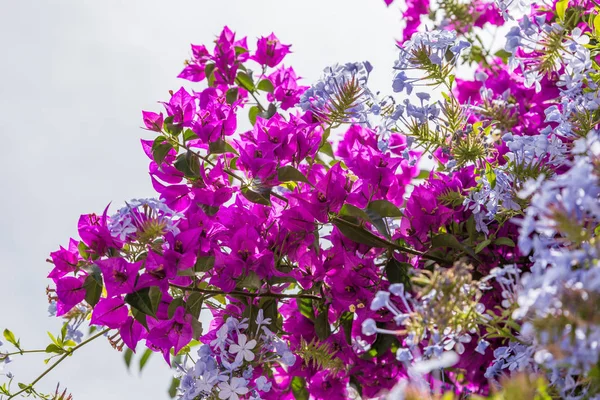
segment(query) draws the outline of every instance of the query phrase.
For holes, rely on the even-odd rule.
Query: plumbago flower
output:
[[[265,318],[263,309],[260,309],[255,320],[250,325],[248,319],[238,320],[233,317],[227,318],[217,330],[215,335],[210,334],[201,340],[207,342],[199,348],[196,361],[192,361],[192,357],[187,355],[182,364],[178,365],[179,375],[181,383],[178,390],[181,399],[209,398],[230,399],[238,399],[246,395],[255,399],[267,396],[273,384],[262,374],[265,372],[264,365],[273,363],[290,367],[296,363],[296,356],[291,353],[287,344],[275,335],[270,329],[272,322],[270,318]],[[253,367],[253,360],[260,360],[261,366]]]
[[[176,372],[169,395],[183,399],[315,399],[377,398],[434,399],[599,398],[600,324],[594,308],[600,299],[597,228],[600,224],[600,114],[598,97],[599,11],[594,4],[558,2],[550,7],[519,2],[444,1],[407,3],[405,31],[388,96],[370,88],[369,78],[375,69],[368,61],[342,63],[326,67],[320,80],[304,86],[295,70],[283,63],[291,48],[272,34],[258,39],[254,48],[226,26],[210,48],[195,44],[180,76],[194,86],[177,88],[161,103],[165,110],[141,112],[147,137],[141,142],[156,198],[129,200],[118,210],[80,216],[77,236],[50,254],[49,313],[64,320],[64,326],[45,349],[27,350],[10,330],[3,331],[8,346],[0,351],[1,367],[29,352],[46,352],[51,369],[89,342],[104,336],[129,364],[137,351],[143,367],[152,353],[159,353]],[[42,393],[4,371],[0,397],[67,398]],[[488,47],[483,30],[492,25],[505,26],[506,42],[499,48]],[[81,331],[87,321],[91,326],[88,336]]]

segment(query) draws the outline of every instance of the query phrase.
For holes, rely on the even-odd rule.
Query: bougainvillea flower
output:
[[[112,298],[101,298],[94,308],[90,322],[91,324],[102,325],[115,329],[120,328],[127,320],[129,311],[123,300],[119,297]]]
[[[78,263],[81,258],[79,254],[78,242],[73,239],[70,239],[68,250],[61,246],[59,250],[51,253],[50,254],[54,267],[48,276],[50,278],[55,280],[71,272],[75,271]]]
[[[126,321],[122,324],[119,330],[120,335],[124,342],[131,350],[135,352],[138,342],[143,339],[146,335],[146,330],[139,322],[135,320],[131,317],[127,317]]]
[[[166,350],[173,348],[176,355],[193,337],[193,332],[190,320],[193,317],[189,314],[186,314],[184,307],[179,307],[175,312],[172,319],[160,322],[150,330],[147,339],[147,341],[161,349]]]
[[[250,58],[262,65],[265,65],[272,68],[278,65],[283,60],[285,56],[291,52],[289,49],[291,45],[283,45],[275,35],[272,32],[269,36],[258,39],[256,53]]]
[[[100,269],[102,273],[108,297],[113,297],[133,292],[138,272],[142,262],[130,263],[119,257],[115,257],[97,261],[96,264]]]
[[[63,315],[70,311],[74,306],[84,300],[86,292],[83,286],[83,278],[68,277],[68,276],[56,280],[57,310],[56,315],[59,316]]]

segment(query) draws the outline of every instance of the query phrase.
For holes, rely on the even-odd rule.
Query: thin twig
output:
[[[220,290],[208,289],[203,289],[195,287],[189,287],[172,284],[169,286],[176,288],[186,291],[198,292],[200,293],[218,295],[239,295],[251,298],[255,298],[266,297],[282,299],[291,298],[309,299],[316,300],[321,300],[323,299],[319,296],[308,294],[294,294],[274,293],[270,292],[260,293],[252,293],[241,291],[237,291],[225,292]]]
[[[9,400],[19,395],[20,394],[33,389],[33,386],[37,383],[65,359],[72,354],[77,350],[87,344],[99,337],[110,331],[112,329],[108,328],[91,337],[76,346],[72,349],[66,351],[66,353],[53,364],[30,384],[24,387],[23,389],[16,393],[11,395],[8,399]]]

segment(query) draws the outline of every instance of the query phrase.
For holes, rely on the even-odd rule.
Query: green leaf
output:
[[[243,47],[239,46],[236,46],[234,47],[236,56],[238,56],[242,54],[248,53],[249,51],[249,50]]]
[[[186,306],[185,302],[182,297],[178,297],[173,299],[173,301],[169,304],[168,311],[168,317],[169,319],[173,318],[174,315],[176,311],[179,307],[184,307]]]
[[[198,292],[193,292],[189,294],[189,295],[186,301],[186,309],[195,319],[199,318],[202,307],[203,301],[203,295]]]
[[[215,64],[213,63],[209,64],[206,64],[204,69],[205,75],[208,81],[213,75],[213,73],[215,68]]]
[[[126,349],[124,353],[124,359],[127,369],[129,369],[131,364],[132,358],[134,353],[133,352],[130,348],[126,348]]]
[[[165,119],[163,124],[164,130],[164,131],[170,135],[174,136],[178,136],[182,131],[184,126],[180,123],[176,124],[173,123],[174,119],[174,116],[170,116],[166,118]]]
[[[262,281],[254,271],[250,271],[239,281],[238,286],[242,288],[252,289],[259,290],[262,285]]]
[[[214,266],[215,261],[215,257],[213,256],[200,256],[202,257],[198,257],[195,265],[193,269],[197,272],[207,272],[211,270]]]
[[[405,288],[408,289],[411,287],[411,282],[409,273],[414,267],[410,264],[405,262],[401,262],[397,260],[393,257],[391,257],[386,264],[385,269],[385,275],[390,283],[400,283],[404,284]]]
[[[260,108],[257,106],[251,106],[249,110],[249,119],[252,125],[254,126],[256,122],[256,119],[258,115],[260,112]]]
[[[381,217],[401,217],[404,215],[401,210],[392,203],[386,200],[376,200],[371,202],[367,205],[367,209],[375,212]]]
[[[148,330],[148,328],[146,314],[134,308],[131,309],[131,310],[133,318],[137,321]]]
[[[193,332],[193,338],[197,339],[201,336],[203,332],[202,325],[200,321],[196,319],[192,319],[191,321]]]
[[[494,242],[495,245],[502,246],[515,247],[515,244],[513,240],[507,237],[499,237],[501,238],[497,238]]]
[[[449,85],[448,86],[452,87],[453,84],[455,80],[455,75],[449,75],[448,78]]]
[[[186,142],[193,139],[197,139],[198,137],[196,133],[192,130],[188,128],[184,131],[183,136],[184,142]]]
[[[442,233],[433,237],[431,241],[431,247],[434,248],[447,248],[447,247],[462,251],[466,253],[476,260],[479,261],[474,251],[470,248],[460,243],[456,237],[450,234],[446,233]]]
[[[262,298],[259,304],[259,308],[263,310],[264,318],[270,318],[272,322],[271,330],[275,332],[281,331],[280,318],[277,299],[269,298]]]
[[[491,188],[494,189],[496,185],[496,175],[493,168],[490,163],[486,163],[485,172],[486,179],[487,179],[490,184]]]
[[[278,180],[281,182],[289,182],[289,181],[310,183],[309,182],[305,175],[293,166],[285,166],[277,169],[278,174]]]
[[[561,0],[556,3],[556,13],[560,21],[564,21],[566,9],[568,8],[569,0]]]
[[[169,388],[168,390],[168,394],[170,397],[171,398],[175,398],[177,394],[177,388],[179,387],[180,383],[180,379],[173,377]]]
[[[255,89],[254,84],[252,79],[248,74],[243,72],[239,72],[237,75],[237,79],[239,83],[239,85],[250,92],[253,92]]]
[[[154,161],[160,166],[169,152],[174,147],[169,143],[158,143],[157,145],[156,141],[152,147],[152,152]]]
[[[52,342],[56,344],[60,347],[61,346],[61,342],[56,339],[56,338],[51,332],[47,331],[47,334],[50,338]]]
[[[378,237],[364,228],[342,217],[335,217],[333,223],[340,231],[343,235],[357,243],[365,244],[372,247],[385,248],[393,247],[392,244]]]
[[[209,152],[212,154],[235,153],[233,154],[239,155],[239,153],[228,143],[223,139],[217,140],[219,141],[209,143]]]
[[[125,295],[125,302],[135,309],[141,312],[146,315],[156,318],[156,311],[158,307],[158,303],[160,300],[160,296],[157,303],[156,299],[156,295],[161,296],[160,288],[154,287],[152,288],[145,288],[129,294]],[[158,290],[151,290],[155,288]]]
[[[341,315],[340,319],[340,323],[343,328],[345,335],[346,340],[349,345],[352,345],[352,338],[351,336],[354,318],[354,313],[352,312],[345,312]]]
[[[237,87],[234,87],[227,90],[226,95],[226,102],[230,105],[231,105],[238,99],[238,95],[239,91]]]
[[[377,229],[381,234],[385,236],[389,239],[390,237],[389,230],[387,225],[383,218],[388,217],[400,217],[404,214],[392,203],[386,200],[376,200],[371,202],[370,202],[365,210],[366,214],[369,216],[369,220]]]
[[[328,314],[329,306],[325,306],[316,317],[314,321],[315,328],[315,332],[318,338],[322,341],[327,339],[331,334],[331,327],[329,323]]]
[[[257,88],[259,90],[271,93],[273,93],[274,89],[274,87],[272,83],[269,79],[263,79],[258,83]]]
[[[226,302],[226,297],[222,294],[217,295],[213,296],[213,299],[219,302],[220,304],[224,305],[228,304]]]
[[[319,151],[329,156],[330,157],[335,159],[332,146],[331,147],[331,143],[327,142],[326,142],[320,147]]]
[[[269,119],[276,114],[277,110],[277,108],[274,103],[270,103],[266,111],[261,112],[260,111],[258,115],[264,119]]]
[[[419,174],[414,178],[412,179],[418,180],[422,180],[426,179],[430,176],[431,172],[432,171],[426,170],[420,170]]]
[[[20,349],[20,342],[18,341],[17,340],[14,335],[9,329],[5,329],[3,332],[3,335],[6,340],[13,345],[18,349]]]
[[[87,260],[89,259],[91,255],[89,251],[89,247],[83,242],[79,242],[78,247],[77,245],[80,256],[84,259]]]
[[[257,192],[253,191],[246,187],[242,187],[242,194],[245,198],[251,202],[264,205],[266,206],[270,206],[271,204],[270,200],[261,194]]]
[[[339,212],[340,217],[341,216],[349,216],[359,218],[366,221],[369,221],[369,217],[366,212],[359,208],[350,204],[344,204]]]
[[[178,155],[173,165],[178,170],[188,177],[200,177],[200,165],[197,157],[192,151],[188,150],[187,152],[182,154]]]
[[[84,282],[83,287],[86,292],[85,297],[85,301],[93,308],[98,302],[101,296],[103,288],[103,283],[101,273],[98,267],[94,264],[93,270],[86,278]]]
[[[306,387],[306,382],[304,378],[296,376],[292,379],[291,384],[292,392],[296,400],[309,400],[309,393]]]
[[[139,368],[140,372],[142,372],[150,357],[153,353],[150,349],[146,349],[139,361]]]
[[[62,327],[61,330],[59,342],[60,342],[59,345],[61,345],[64,341],[64,340],[67,335],[68,322],[65,322]]]
[[[475,249],[475,253],[477,254],[479,253],[492,243],[490,239],[486,239],[478,244]]]
[[[470,242],[472,243],[474,239],[477,232],[476,229],[476,222],[473,215],[471,215],[468,220],[467,220],[465,225],[468,233]]]
[[[596,35],[596,36],[600,36],[600,13],[596,15],[593,20],[593,25]]]
[[[496,53],[493,54],[497,57],[501,58],[505,64],[506,64],[508,60],[512,55],[512,54],[508,52],[503,49],[499,49]]]
[[[301,314],[310,320],[313,321],[315,320],[315,315],[313,307],[313,303],[312,299],[306,298],[298,298],[297,301],[298,308]]]
[[[61,354],[65,353],[65,350],[55,344],[50,344],[45,348],[46,353],[52,353]]]

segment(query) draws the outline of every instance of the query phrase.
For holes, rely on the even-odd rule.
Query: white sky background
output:
[[[210,44],[225,24],[248,39],[253,48],[257,37],[273,32],[295,52],[285,60],[309,83],[318,78],[323,67],[338,62],[369,60],[375,66],[370,88],[391,93],[391,67],[396,56],[394,38],[399,36],[399,11],[393,7],[388,10],[382,0],[238,0],[63,0],[0,0],[0,133],[1,137],[0,172],[0,327],[13,329],[26,349],[46,347],[48,340],[45,331],[57,332],[61,324],[58,319],[48,317],[45,290],[50,265],[45,262],[48,255],[75,235],[79,214],[102,211],[108,202],[113,201],[113,211],[127,199],[153,196],[147,169],[148,161],[140,146],[139,137],[153,138],[142,129],[141,110],[162,110],[157,101],[169,99],[168,90],[194,86],[176,78],[190,54],[189,43]],[[104,339],[99,339],[65,361],[37,386],[49,392],[59,381],[70,390],[76,400],[123,399],[165,399],[171,373],[158,355],[150,361],[141,377],[127,372],[120,353],[114,351]],[[42,357],[15,357],[9,366],[18,381],[28,383],[45,369]]]

